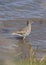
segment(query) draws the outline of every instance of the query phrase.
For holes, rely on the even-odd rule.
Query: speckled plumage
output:
[[[21,30],[13,32],[12,35],[16,35],[24,37],[22,38],[25,39],[25,37],[29,35],[31,31],[31,26],[32,22],[29,21],[31,20],[27,20],[27,26],[26,27],[21,29]]]

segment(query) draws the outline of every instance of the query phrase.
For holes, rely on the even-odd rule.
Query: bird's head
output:
[[[32,22],[34,21],[28,20],[27,21],[27,25],[34,23]]]

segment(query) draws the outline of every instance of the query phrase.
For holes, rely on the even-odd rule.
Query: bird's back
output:
[[[14,32],[13,35],[15,34],[16,35],[20,36],[25,37],[29,35],[31,31],[31,23],[29,21],[28,24],[26,27]]]

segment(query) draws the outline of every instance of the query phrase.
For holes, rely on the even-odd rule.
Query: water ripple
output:
[[[44,1],[44,2],[41,0],[38,1],[34,0],[18,0],[14,1],[16,0],[11,1],[7,0],[8,1],[3,0],[5,1],[2,0],[0,3],[0,12],[1,16],[0,14],[0,20],[7,19],[5,20],[10,19],[23,18],[46,18],[46,4],[45,6],[46,2],[45,0]]]

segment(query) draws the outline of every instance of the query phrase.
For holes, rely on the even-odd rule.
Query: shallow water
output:
[[[11,35],[11,31],[12,32],[21,28],[25,27],[26,25],[26,19],[25,21],[21,19],[17,20],[7,21],[0,21],[0,65],[2,63],[7,65],[7,61],[8,62],[11,64],[12,61],[10,61],[16,59],[14,60],[19,61],[21,59],[29,58],[30,53],[31,49],[33,49],[37,58],[39,59],[43,57],[45,54],[46,56],[46,19],[45,21],[41,20],[43,19],[39,20],[34,21],[33,25],[32,23],[32,29],[31,33],[28,37],[27,36],[25,40],[19,39],[18,40],[15,36]],[[18,21],[19,21],[19,22],[18,23]],[[19,23],[20,23],[20,24],[19,25]],[[9,64],[8,63],[8,65],[9,65]]]
[[[18,61],[18,60],[22,59],[29,58],[30,52],[32,48],[36,53],[34,54],[36,55],[38,59],[45,55],[46,55],[46,20],[44,20],[46,17],[46,0],[42,1],[44,0],[0,0],[0,64],[7,65],[11,65],[9,64],[13,65],[12,60],[14,60],[14,59]],[[25,40],[20,39],[16,39],[15,36],[12,36],[11,33],[12,32],[14,31],[22,28],[25,27],[27,18],[33,18],[31,19],[36,18],[37,18],[40,20],[35,19],[34,21],[33,19],[34,23],[32,25],[32,29],[31,33],[28,37],[27,36]],[[22,19],[19,19],[20,18]],[[41,21],[40,19],[41,18]]]

